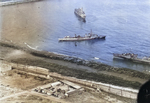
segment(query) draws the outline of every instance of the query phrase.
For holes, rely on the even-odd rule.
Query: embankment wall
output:
[[[138,90],[137,90],[130,88],[122,87],[109,84],[107,84],[99,82],[90,81],[81,79],[79,79],[72,77],[63,76],[57,73],[48,72],[50,71],[44,68],[32,66],[27,66],[20,64],[10,63],[13,69],[16,69],[24,71],[29,70],[27,71],[35,72],[33,73],[28,72],[28,74],[38,76],[43,77],[48,79],[48,77],[53,77],[62,79],[70,81],[76,83],[86,86],[93,88],[98,91],[103,91],[117,95],[128,98],[134,99],[138,98],[137,97]],[[37,73],[39,74],[36,74]]]

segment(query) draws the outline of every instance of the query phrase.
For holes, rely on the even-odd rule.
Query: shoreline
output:
[[[59,60],[66,61],[72,63],[76,63],[77,65],[81,65],[89,67],[91,67],[96,70],[103,71],[117,72],[118,73],[125,74],[135,77],[139,77],[143,79],[147,79],[147,75],[150,79],[150,74],[146,74],[146,73],[134,70],[127,68],[116,67],[112,66],[102,63],[94,61],[91,61],[85,60],[81,58],[76,57],[72,57],[67,55],[60,54],[46,51],[41,51],[25,47],[22,47],[15,44],[11,42],[11,44],[7,42],[4,42],[0,41],[0,46],[7,47],[15,49],[24,51],[34,56],[46,58],[50,59]],[[134,73],[137,73],[141,75],[137,75]],[[101,67],[103,68],[98,68]]]
[[[114,84],[120,86],[130,87],[135,89],[139,89],[141,85],[150,78],[150,75],[138,71],[132,70],[125,68],[118,68],[114,67],[104,64],[91,61],[87,61],[79,58],[72,57],[56,54],[44,51],[38,51],[28,48],[22,47],[12,44],[4,42],[0,42],[0,46],[4,47],[5,48],[10,48],[16,50],[20,50],[25,52],[33,56],[41,58],[46,59],[45,61],[40,59],[26,58],[11,59],[11,61],[9,62],[15,63],[27,65],[31,66],[35,66],[39,67],[46,68],[51,72],[55,72],[65,76],[75,77],[79,79],[93,80],[93,81],[106,83],[110,84]],[[75,69],[71,67],[64,66],[58,63],[57,62],[57,61],[61,61],[67,63],[73,63],[69,65],[73,65],[72,64],[79,66],[83,66],[91,68],[94,70],[98,71],[97,73],[86,71],[79,68],[77,69]],[[138,81],[133,81],[125,80],[123,77],[122,79],[121,75],[127,75],[128,76],[134,78],[142,79],[144,80],[143,83],[141,83]],[[54,60],[56,61],[55,63],[51,63],[47,61],[50,59],[50,60]],[[115,73],[116,75],[108,75],[108,74],[112,74]],[[0,59],[4,60],[6,59],[2,58]],[[117,75],[120,75],[119,78]],[[105,72],[107,73],[102,73]]]
[[[42,1],[40,0],[20,0],[22,1],[18,0],[10,0],[12,1],[0,2],[0,7],[3,6],[13,5],[18,4],[26,3],[38,1]]]

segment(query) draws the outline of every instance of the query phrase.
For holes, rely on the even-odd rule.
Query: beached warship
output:
[[[119,58],[123,59],[132,60],[133,62],[146,63],[150,64],[150,57],[146,57],[140,58],[136,57],[138,56],[138,54],[130,53],[125,53],[121,54],[113,54],[114,58],[118,58],[121,59]]]
[[[60,38],[57,40],[62,41],[82,41],[87,40],[100,39],[105,39],[106,36],[101,35],[93,34],[91,30],[91,33],[85,34],[85,36],[82,36],[78,35],[77,37],[76,33],[74,37],[67,36],[63,38]]]
[[[84,10],[83,12],[83,8],[77,8],[79,9],[75,9],[74,12],[76,15],[80,17],[84,20],[85,20],[86,16]]]

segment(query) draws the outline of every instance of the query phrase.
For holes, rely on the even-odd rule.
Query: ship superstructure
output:
[[[77,8],[79,9],[75,9],[74,12],[76,15],[84,19],[86,18],[85,11],[84,13],[83,8]]]

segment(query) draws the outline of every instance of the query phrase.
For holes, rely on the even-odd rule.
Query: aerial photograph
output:
[[[0,103],[150,103],[150,0],[0,0]]]

